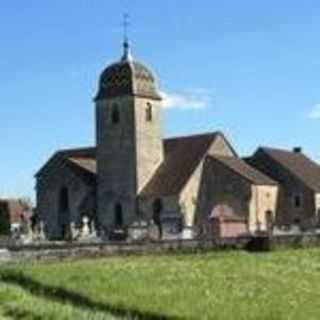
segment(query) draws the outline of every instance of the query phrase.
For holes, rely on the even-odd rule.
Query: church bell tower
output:
[[[96,107],[96,134],[97,156],[97,196],[98,218],[101,226],[108,231],[129,226],[139,215],[139,211],[137,198],[139,193],[152,176],[159,165],[163,160],[163,144],[161,130],[161,98],[158,91],[155,77],[147,67],[133,59],[130,52],[128,41],[124,40],[124,51],[121,60],[107,67],[100,77],[98,93],[95,99]]]

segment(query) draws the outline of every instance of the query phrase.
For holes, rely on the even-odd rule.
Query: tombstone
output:
[[[181,240],[189,240],[193,239],[193,229],[194,228],[190,227],[185,226],[182,231],[180,235]]]
[[[160,231],[158,226],[152,221],[149,223],[148,230],[148,238],[152,241],[157,241],[161,240],[160,237]]]
[[[95,224],[94,220],[93,222],[92,220],[90,224],[91,236],[93,237],[97,237],[97,233],[98,235],[97,230]]]
[[[83,226],[81,232],[81,236],[82,238],[89,237],[90,235],[89,218],[85,216],[84,216],[82,220]]]
[[[136,241],[146,240],[148,237],[148,223],[145,221],[141,220],[133,222],[128,229],[128,236],[129,240]]]
[[[71,222],[70,226],[70,230],[71,240],[74,241],[72,240],[77,240],[80,236],[80,232],[79,227],[78,229],[75,222]]]
[[[94,222],[89,223],[89,218],[85,216],[82,220],[83,225],[79,233],[79,235],[77,239],[80,242],[100,242],[103,240],[96,234],[98,234],[97,230],[96,230]]]
[[[39,239],[40,241],[44,241],[46,240],[45,229],[45,223],[42,221],[40,221],[39,226]]]

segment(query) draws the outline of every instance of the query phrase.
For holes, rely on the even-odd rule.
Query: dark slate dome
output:
[[[99,84],[99,88],[96,100],[107,98],[110,98],[127,95],[132,95],[146,97],[156,99],[162,99],[157,88],[156,80],[152,72],[143,64],[133,60],[129,51],[129,45],[125,41],[124,46],[124,54],[120,61],[108,66],[103,72],[100,78]]]

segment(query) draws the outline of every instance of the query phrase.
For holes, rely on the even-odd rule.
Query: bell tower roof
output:
[[[156,78],[150,69],[143,64],[133,59],[130,48],[129,41],[125,37],[123,45],[123,54],[120,60],[106,67],[100,76],[98,93],[95,99],[96,101],[108,98],[112,98],[126,95],[147,97],[154,99],[161,100],[161,97],[157,87]]]

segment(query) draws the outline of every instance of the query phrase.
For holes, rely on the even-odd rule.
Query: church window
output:
[[[153,219],[155,224],[158,225],[159,225],[161,221],[160,222],[160,217],[161,213],[163,210],[163,205],[162,200],[158,198],[153,203]]]
[[[302,207],[302,196],[300,195],[295,195],[293,198],[294,206],[297,210],[298,209]]]
[[[153,117],[153,111],[152,104],[148,102],[147,104],[146,113],[146,120],[147,122],[151,122]]]
[[[112,123],[114,124],[118,124],[120,121],[120,115],[119,108],[117,104],[114,104],[112,110]]]
[[[60,192],[60,212],[65,212],[69,211],[69,200],[68,189],[65,187],[63,187]]]
[[[123,225],[123,214],[122,205],[118,203],[117,205],[116,203],[115,210],[115,226],[121,228]]]

